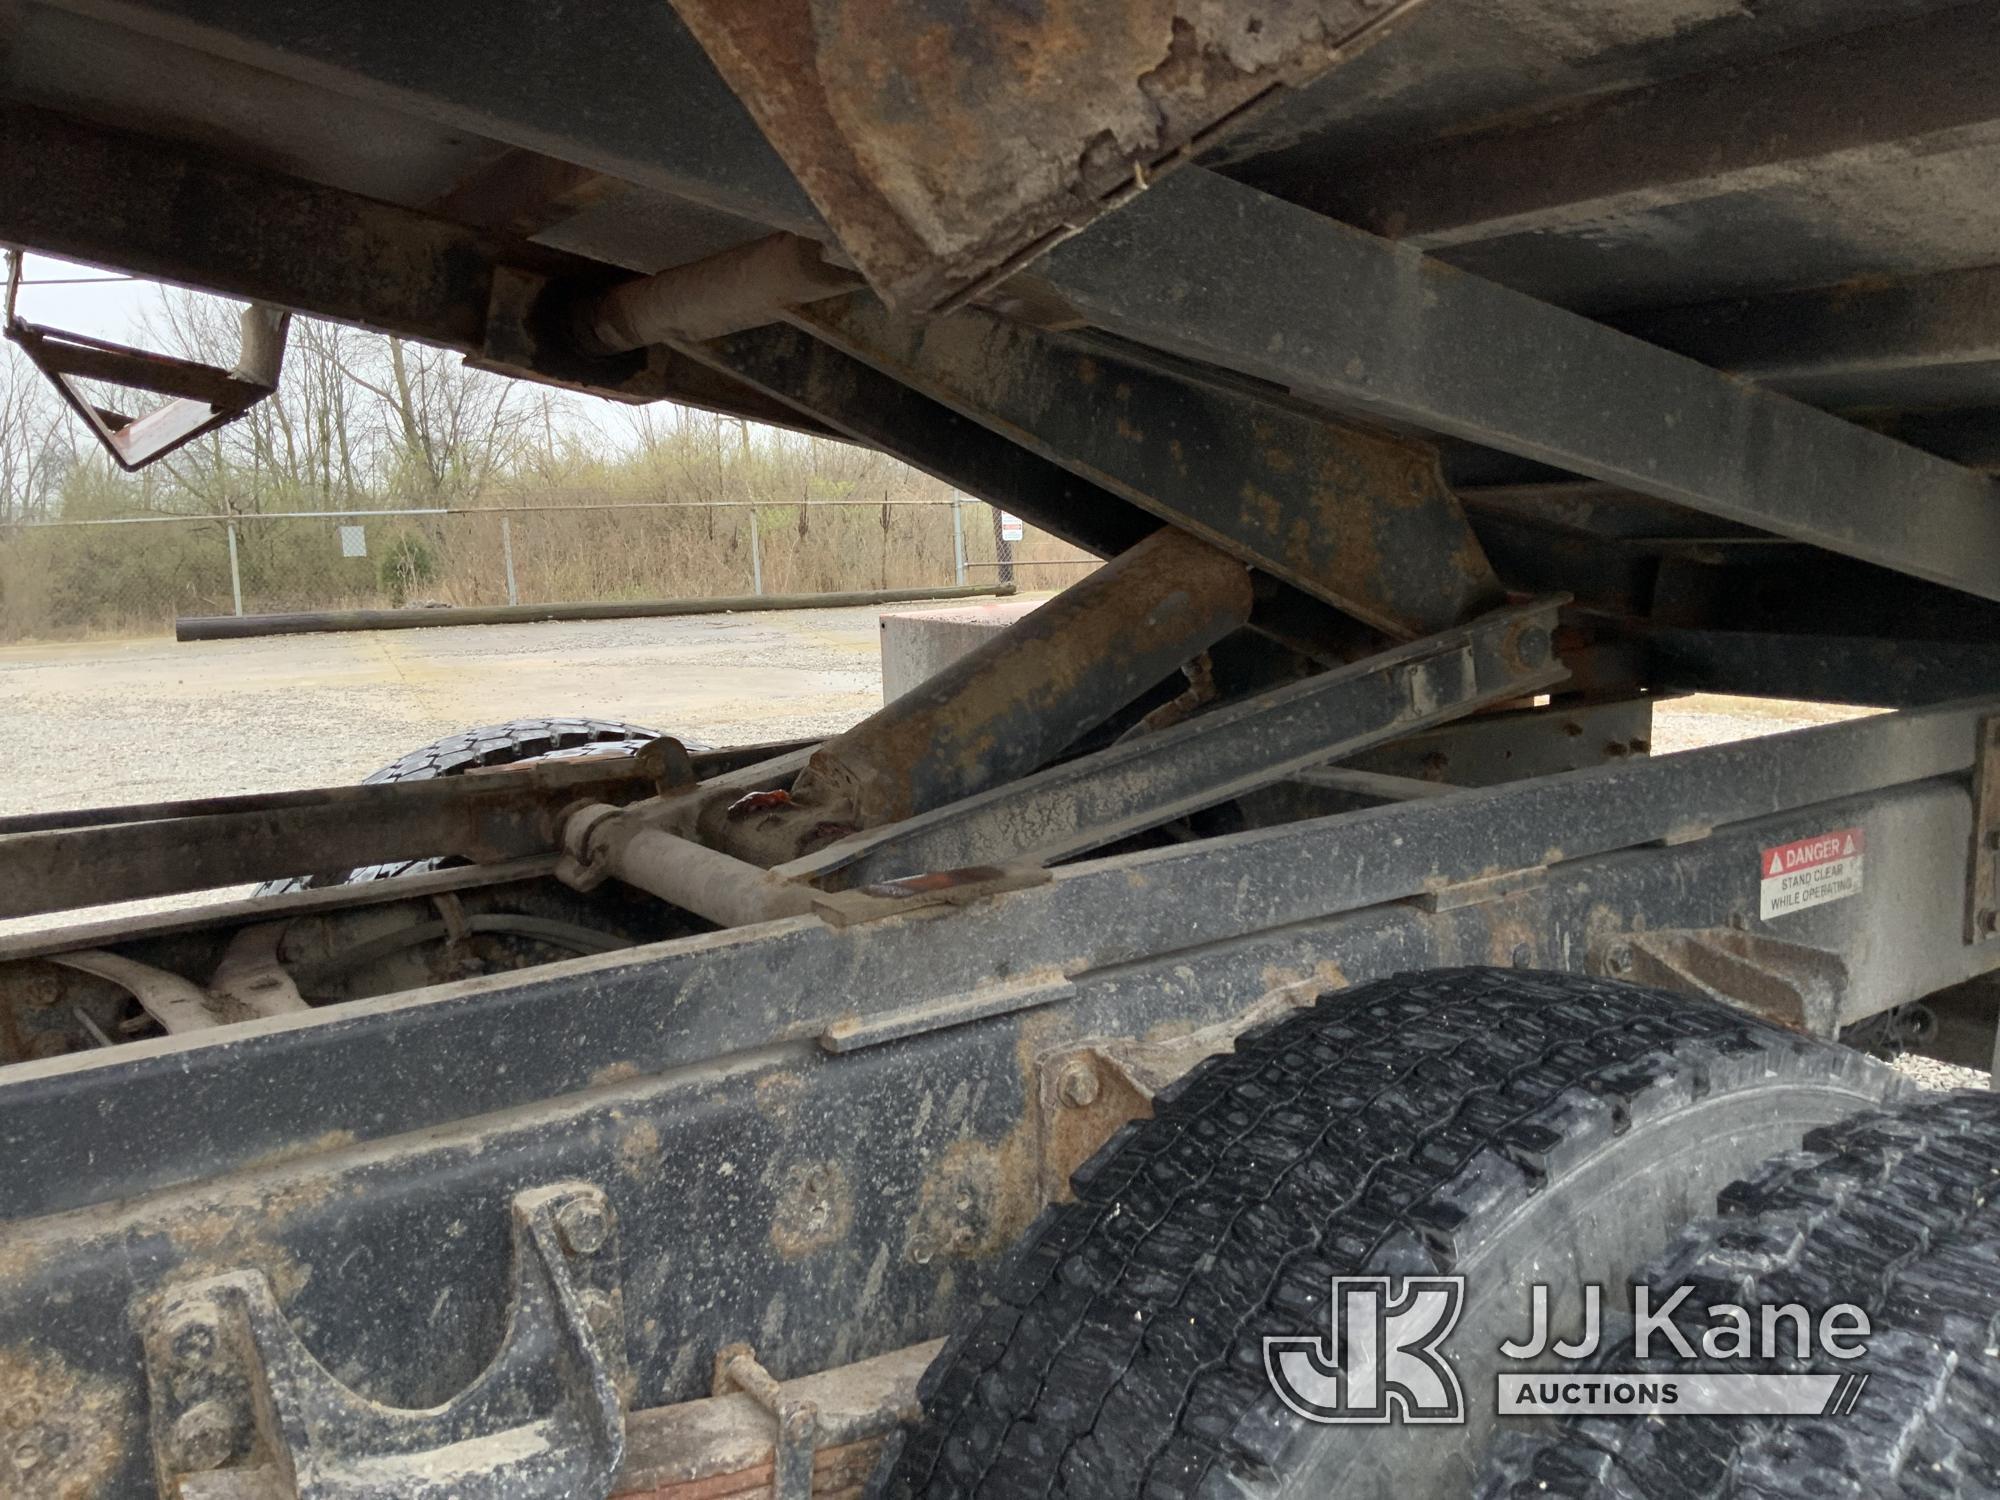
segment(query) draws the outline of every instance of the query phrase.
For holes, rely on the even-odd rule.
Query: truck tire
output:
[[[1814,1310],[1849,1301],[1868,1311],[1872,1331],[1860,1360],[1679,1362],[1671,1368],[1865,1373],[1869,1379],[1844,1416],[1782,1419],[1749,1417],[1677,1422],[1654,1418],[1563,1419],[1549,1435],[1511,1434],[1494,1446],[1480,1500],[1562,1500],[1584,1496],[1682,1500],[1730,1495],[1841,1498],[2000,1495],[2000,1355],[1992,1332],[2000,1309],[2000,1095],[1966,1091],[1922,1098],[1813,1132],[1804,1145],[1722,1194],[1722,1215],[1687,1228],[1642,1277],[1657,1292],[1691,1284],[1690,1305],[1799,1303]],[[1586,1361],[1594,1369],[1664,1369],[1665,1360],[1635,1358],[1628,1336]]]
[[[659,732],[623,722],[575,717],[525,719],[471,729],[441,738],[364,777],[361,785],[428,779],[459,774],[473,769],[529,761],[558,759],[620,748],[636,749],[659,736]],[[334,877],[292,877],[265,882],[256,891],[257,896],[379,879],[436,868],[439,860],[426,859],[362,867]],[[706,744],[684,739],[689,751],[709,749]]]
[[[995,1302],[945,1348],[920,1385],[923,1413],[885,1461],[880,1486],[894,1496],[1313,1497],[1469,1495],[1490,1434],[1499,1342],[1524,1333],[1521,1285],[1624,1284],[1684,1224],[1712,1209],[1717,1191],[1820,1126],[1871,1106],[1903,1085],[1891,1070],[1852,1050],[1804,1038],[1722,1005],[1617,982],[1561,974],[1466,969],[1405,975],[1322,996],[1313,1007],[1246,1035],[1155,1099],[1155,1117],[1123,1128],[1074,1178],[1075,1201],[1046,1210],[1000,1273]],[[1306,1421],[1277,1397],[1264,1368],[1263,1337],[1326,1333],[1332,1276],[1444,1274],[1467,1277],[1464,1305],[1448,1349],[1467,1402],[1465,1426],[1330,1426]]]

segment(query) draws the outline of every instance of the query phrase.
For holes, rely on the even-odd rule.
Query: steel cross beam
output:
[[[1499,601],[1500,587],[1429,447],[1244,393],[1186,380],[1101,349],[1070,348],[1055,337],[975,311],[919,324],[895,318],[870,297],[860,296],[794,309],[789,320],[838,349],[1111,492],[1400,639],[1443,629]]]
[[[777,869],[779,876],[846,888],[923,873],[1014,862],[1046,863],[1109,844],[1306,769],[1448,721],[1490,704],[1543,690],[1569,676],[1550,648],[1560,599],[1495,613],[1358,663],[1252,696],[1167,729],[1127,740],[887,827],[855,835]]]
[[[1037,271],[1047,288],[1089,322],[1137,341],[1282,385],[1330,407],[1424,427],[1991,598],[2000,600],[2000,487],[1991,479],[1539,301],[1203,170],[1174,173],[1130,206],[1052,253]]]
[[[1156,523],[1132,505],[908,387],[790,327],[775,325],[686,346],[686,354],[715,372],[817,419],[848,440],[879,449],[951,485],[1018,513],[1067,542],[1106,557],[1125,551],[1155,528]]]
[[[969,494],[1002,506],[1063,540],[1108,558],[1124,551],[1157,528],[1154,515],[1080,474],[828,345],[799,328],[776,324],[684,347],[684,355],[756,396],[782,402],[804,421],[813,421],[855,442],[878,449]],[[1273,582],[1261,590],[1252,622],[1258,632],[1319,660],[1337,659],[1343,647],[1370,649],[1380,640],[1358,623],[1300,591]]]
[[[1911,154],[2000,141],[2000,78],[1992,64],[2000,43],[2000,15],[1990,3],[1960,6],[1754,60],[1600,98],[1532,120],[1467,133],[1321,174],[1320,187],[1300,197],[1314,208],[1428,251],[1535,232],[1564,231],[1680,203],[1799,183],[1805,170],[1818,165],[1890,164]]]
[[[1980,640],[1915,640],[1760,631],[1651,627],[1635,633],[1646,661],[1645,679],[1661,690],[1718,692],[1886,707],[1911,707],[1938,703],[1966,693],[2000,691],[2000,643]]]
[[[1617,315],[1604,320],[1639,338],[1817,404],[1893,404],[1903,397],[1891,384],[1872,387],[1880,378],[1902,376],[1913,370],[2000,362],[2000,264],[1909,277],[1881,279]]]

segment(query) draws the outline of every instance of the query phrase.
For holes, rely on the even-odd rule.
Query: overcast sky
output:
[[[160,306],[161,288],[150,282],[111,279],[112,273],[30,253],[26,258],[18,312],[27,321],[128,344],[138,338],[144,313]],[[52,280],[65,281],[92,277],[91,284],[58,285],[34,284]]]

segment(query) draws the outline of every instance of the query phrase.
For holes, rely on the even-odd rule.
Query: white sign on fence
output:
[[[363,558],[367,556],[366,534],[364,525],[340,525],[338,529],[339,535],[341,556],[345,558]]]
[[[1013,542],[1022,541],[1024,534],[1023,523],[1019,517],[1003,511],[1000,515],[1000,535],[1002,540]]]

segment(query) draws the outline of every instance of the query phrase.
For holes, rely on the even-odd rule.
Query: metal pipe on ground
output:
[[[1252,577],[1244,564],[1186,533],[1170,528],[1158,531],[815,753],[792,791],[793,800],[808,805],[845,805],[862,828],[895,821],[1005,782],[1045,764],[1082,735],[1248,620],[1253,603]]]
[[[814,594],[730,596],[696,599],[410,609],[332,611],[236,616],[179,617],[175,623],[175,638],[182,643],[276,635],[452,626],[599,620],[825,608],[863,607],[882,604],[1012,595],[1012,584],[934,589],[882,590]]]

